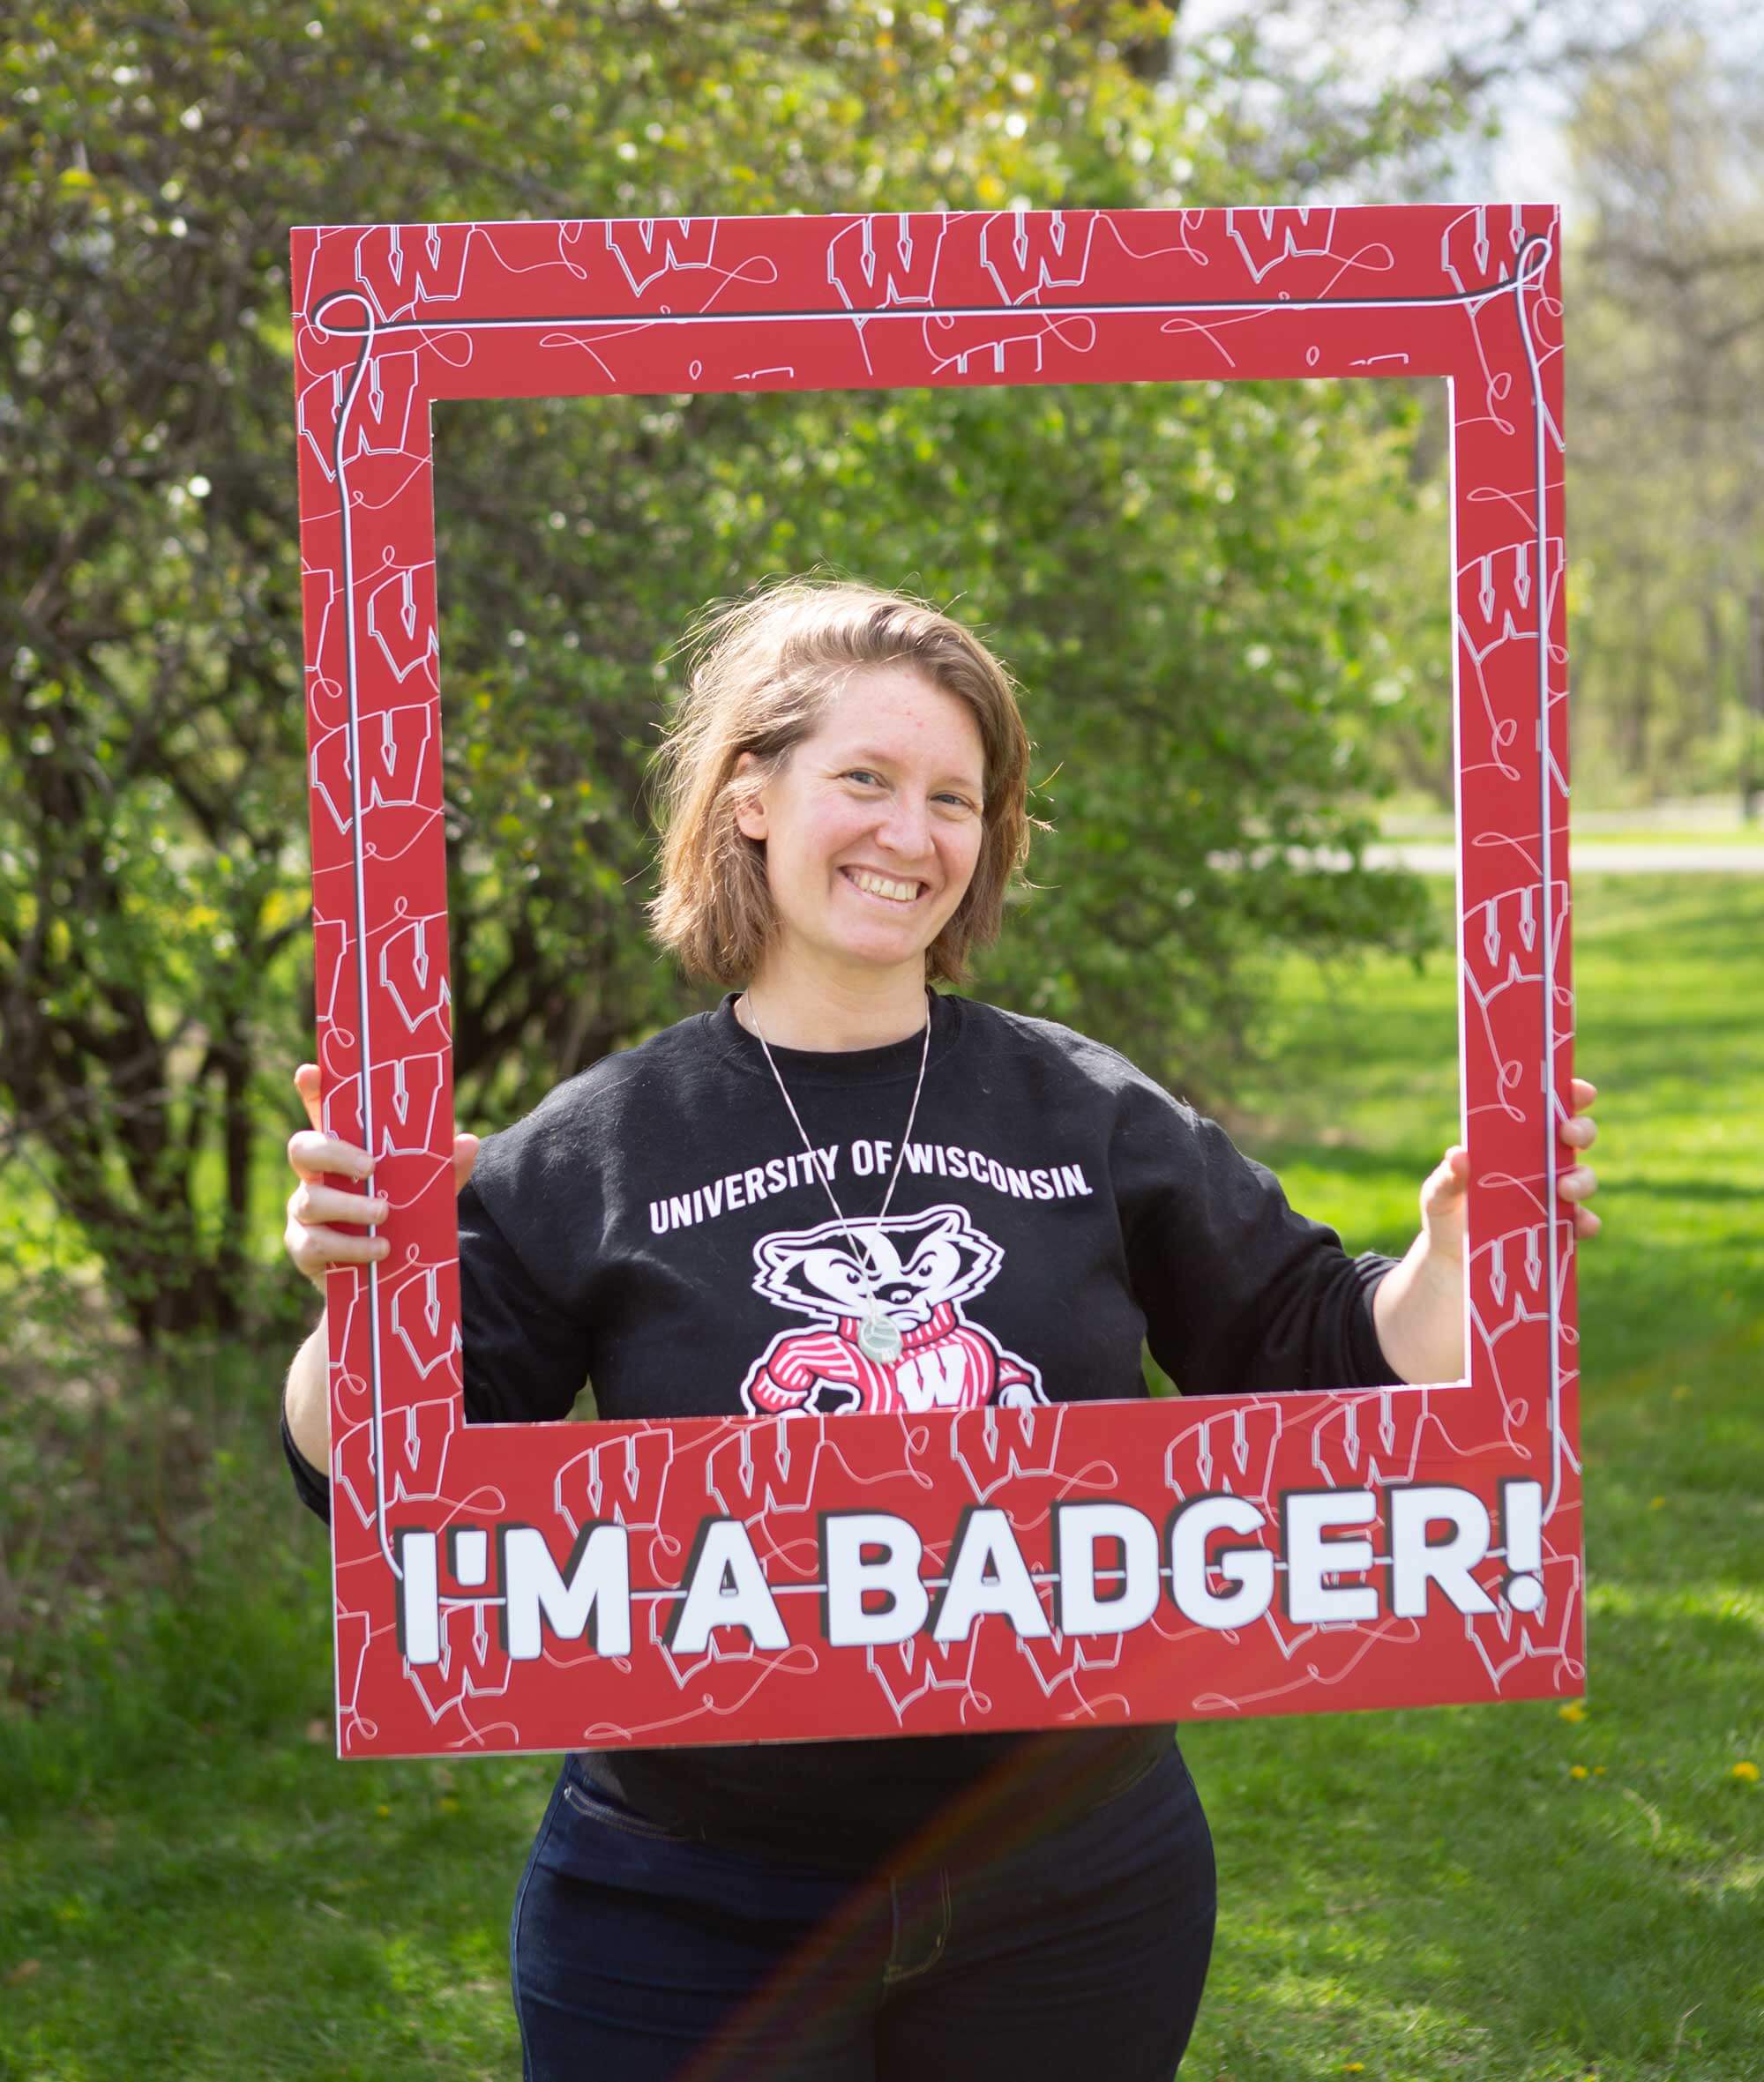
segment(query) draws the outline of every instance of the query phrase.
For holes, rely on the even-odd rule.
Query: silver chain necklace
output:
[[[869,1287],[857,1339],[861,1350],[873,1361],[890,1364],[900,1357],[904,1341],[901,1330],[883,1311],[875,1294],[876,1265],[869,1249],[861,1249],[822,1169],[766,1039],[750,995],[744,995],[753,1029],[804,1145],[812,1173],[819,1178],[855,1259],[861,1257]],[[885,1222],[913,1129],[928,1062],[931,1020],[928,1006],[922,1058],[911,1106],[880,1213],[875,1219],[878,1228]]]

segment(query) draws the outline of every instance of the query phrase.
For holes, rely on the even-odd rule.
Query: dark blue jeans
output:
[[[685,1839],[614,1802],[568,1760],[553,1793],[517,1894],[512,1926],[512,1974],[527,2082],[1170,2082],[1188,2041],[1207,1971],[1216,1907],[1211,1836],[1185,1765],[1173,1746],[1144,1777],[1073,1822],[1016,1848],[959,1844],[936,1832],[887,1869],[859,1879]]]

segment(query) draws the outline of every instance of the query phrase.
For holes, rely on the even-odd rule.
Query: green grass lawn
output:
[[[1539,1704],[1192,1726],[1183,1740],[1214,1820],[1223,1903],[1215,1969],[1184,2082],[1288,2082],[1360,2073],[1371,2082],[1641,2082],[1764,2076],[1764,1787],[1733,1770],[1764,1759],[1764,880],[1601,878],[1582,869],[1576,884],[1577,1063],[1599,1082],[1605,1233],[1581,1257],[1590,1681],[1582,1718]],[[505,1968],[507,1904],[553,1768],[545,1759],[339,1766],[330,1756],[325,1558],[319,1530],[286,1495],[270,1418],[284,1353],[159,1387],[220,1444],[168,1527],[188,1555],[155,1591],[108,1597],[105,1555],[69,1577],[77,1615],[28,1668],[33,1708],[0,1720],[0,2077],[66,2082],[142,2078],[512,2076],[519,2068]],[[1253,1147],[1280,1169],[1296,1202],[1337,1222],[1353,1247],[1404,1245],[1420,1180],[1456,1131],[1453,978],[1443,956],[1420,974],[1382,962],[1331,979],[1290,965],[1272,1057],[1243,1094]],[[98,1442],[74,1415],[40,1451],[54,1478],[116,1499],[88,1519],[125,1552],[153,1541],[152,1485],[182,1495],[160,1414]]]

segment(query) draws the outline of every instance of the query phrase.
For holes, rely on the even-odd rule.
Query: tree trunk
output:
[[[1739,781],[1739,810],[1742,823],[1750,824],[1757,817],[1760,792],[1764,789],[1764,772],[1760,772],[1760,740],[1764,740],[1764,575],[1754,577],[1746,601],[1745,675],[1745,729],[1741,755]]]

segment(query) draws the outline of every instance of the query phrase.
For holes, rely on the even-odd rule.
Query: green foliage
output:
[[[76,1243],[142,1339],[258,1325],[293,1304],[270,1252],[291,1065],[310,1049],[311,998],[286,236],[294,222],[1068,205],[1125,206],[1262,199],[1234,93],[1257,61],[1231,43],[1168,64],[1169,9],[1100,4],[711,9],[602,0],[516,9],[442,0],[415,15],[344,0],[319,10],[176,4],[152,21],[106,0],[15,14],[0,45],[9,177],[0,205],[1,541],[15,578],[0,608],[0,1091],[12,1115],[0,1160],[25,1153],[55,1210],[56,1257]],[[705,599],[818,560],[927,593],[983,622],[1025,683],[1058,833],[986,981],[1005,1001],[1080,1019],[1189,1089],[1219,1088],[1257,1005],[1259,965],[1278,945],[1416,944],[1414,893],[1390,878],[1289,873],[1289,844],[1360,846],[1373,728],[1426,682],[1419,647],[1446,562],[1442,515],[1431,561],[1415,552],[1414,407],[1400,389],[1373,386],[1110,388],[450,408],[441,415],[443,644],[460,1116],[491,1128],[564,1074],[677,1013],[689,1000],[640,937],[648,840],[640,786],[682,625]],[[1373,157],[1439,119],[1393,105],[1357,147]]]

